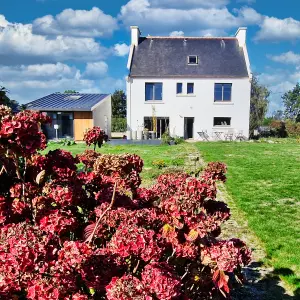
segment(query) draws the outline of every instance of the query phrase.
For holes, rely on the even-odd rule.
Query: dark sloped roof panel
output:
[[[162,38],[149,37],[145,38],[140,38],[140,43],[135,49],[133,57],[132,66],[130,72],[130,76],[135,77],[166,77],[170,76],[187,77],[237,77],[239,78],[248,77],[248,72],[243,50],[239,45],[237,38]],[[187,60],[189,55],[197,55],[199,60],[198,65],[188,65]]]
[[[31,102],[26,105],[28,109],[44,111],[91,111],[92,107],[99,103],[106,98],[109,94],[79,94],[81,93],[71,94],[55,93],[44,97]]]

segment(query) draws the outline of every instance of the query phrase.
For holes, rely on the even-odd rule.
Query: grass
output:
[[[292,289],[299,289],[300,285],[300,191],[300,145],[296,143],[280,144],[254,143],[237,143],[216,142],[212,143],[196,143],[205,161],[224,161],[228,166],[228,180],[226,184],[227,189],[239,209],[245,213],[249,226],[253,230],[263,243],[267,253],[266,262],[275,268],[275,274],[279,275]]]
[[[151,145],[127,145],[113,146],[106,144],[101,149],[97,149],[100,153],[109,154],[115,154],[132,153],[141,156],[144,161],[144,166],[142,174],[143,183],[144,187],[149,185],[161,174],[175,170],[181,170],[184,168],[185,162],[186,157],[194,150],[194,146],[190,144],[184,143],[183,144],[175,145],[174,146],[164,145],[155,146]],[[85,144],[81,143],[75,145],[69,146],[63,146],[59,144],[52,143],[48,145],[47,149],[42,153],[46,153],[51,150],[59,149],[63,149],[70,152],[74,155],[78,154],[84,151],[86,148]],[[160,168],[157,166],[155,166],[155,162],[163,160],[165,167]]]

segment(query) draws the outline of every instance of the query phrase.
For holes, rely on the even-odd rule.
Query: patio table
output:
[[[222,136],[223,132],[221,131],[215,131],[213,132],[215,135],[216,140],[222,140]]]

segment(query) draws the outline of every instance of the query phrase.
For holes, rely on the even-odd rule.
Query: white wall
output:
[[[215,130],[226,131],[230,128],[237,130],[243,130],[244,135],[248,138],[249,134],[250,87],[251,87],[249,78],[237,79],[192,79],[186,79],[130,78],[127,83],[127,115],[128,129],[135,130],[144,123],[144,116],[152,116],[152,105],[154,105],[156,110],[156,117],[170,117],[170,131],[171,135],[184,136],[184,117],[194,117],[194,139],[199,138],[197,133],[203,129],[206,130],[209,134]],[[232,101],[228,103],[214,103],[214,83],[232,83]],[[163,82],[163,100],[154,102],[149,101],[145,101],[145,82]],[[187,82],[194,83],[194,95],[191,96],[187,95],[176,95],[176,82],[183,82],[183,93],[186,93]],[[213,117],[231,117],[231,127],[213,127]]]
[[[97,105],[92,109],[93,115],[93,120],[94,126],[100,126],[100,128],[106,131],[106,133],[109,137],[110,139],[111,135],[111,119],[112,115],[111,100],[111,96],[109,95],[108,97],[103,100]],[[106,130],[105,126],[106,127],[108,128]]]

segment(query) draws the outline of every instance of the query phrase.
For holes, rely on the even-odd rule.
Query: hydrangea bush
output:
[[[217,189],[216,184],[217,180],[225,181],[226,167],[223,163],[210,163],[198,179],[182,173],[161,175],[151,188],[142,188],[140,175],[144,162],[136,155],[105,155],[88,150],[76,157],[63,150],[50,151],[47,155],[40,155],[38,151],[46,148],[46,141],[39,125],[50,121],[44,114],[27,111],[14,115],[8,110],[1,108],[0,139],[0,299],[19,299],[42,300],[46,299],[81,300],[97,299],[124,300],[218,299],[230,296],[230,288],[234,280],[242,280],[241,267],[250,262],[250,251],[243,242],[237,239],[225,240],[217,239],[221,232],[221,225],[230,218],[230,211],[226,204],[216,200]],[[85,166],[84,171],[78,172],[77,165],[81,161]]]
[[[94,145],[94,150],[96,150],[97,145],[100,149],[103,144],[105,140],[105,143],[108,139],[108,136],[104,133],[106,132],[99,127],[95,126],[94,127],[90,129],[85,132],[83,140],[85,141],[88,146],[93,145]]]

